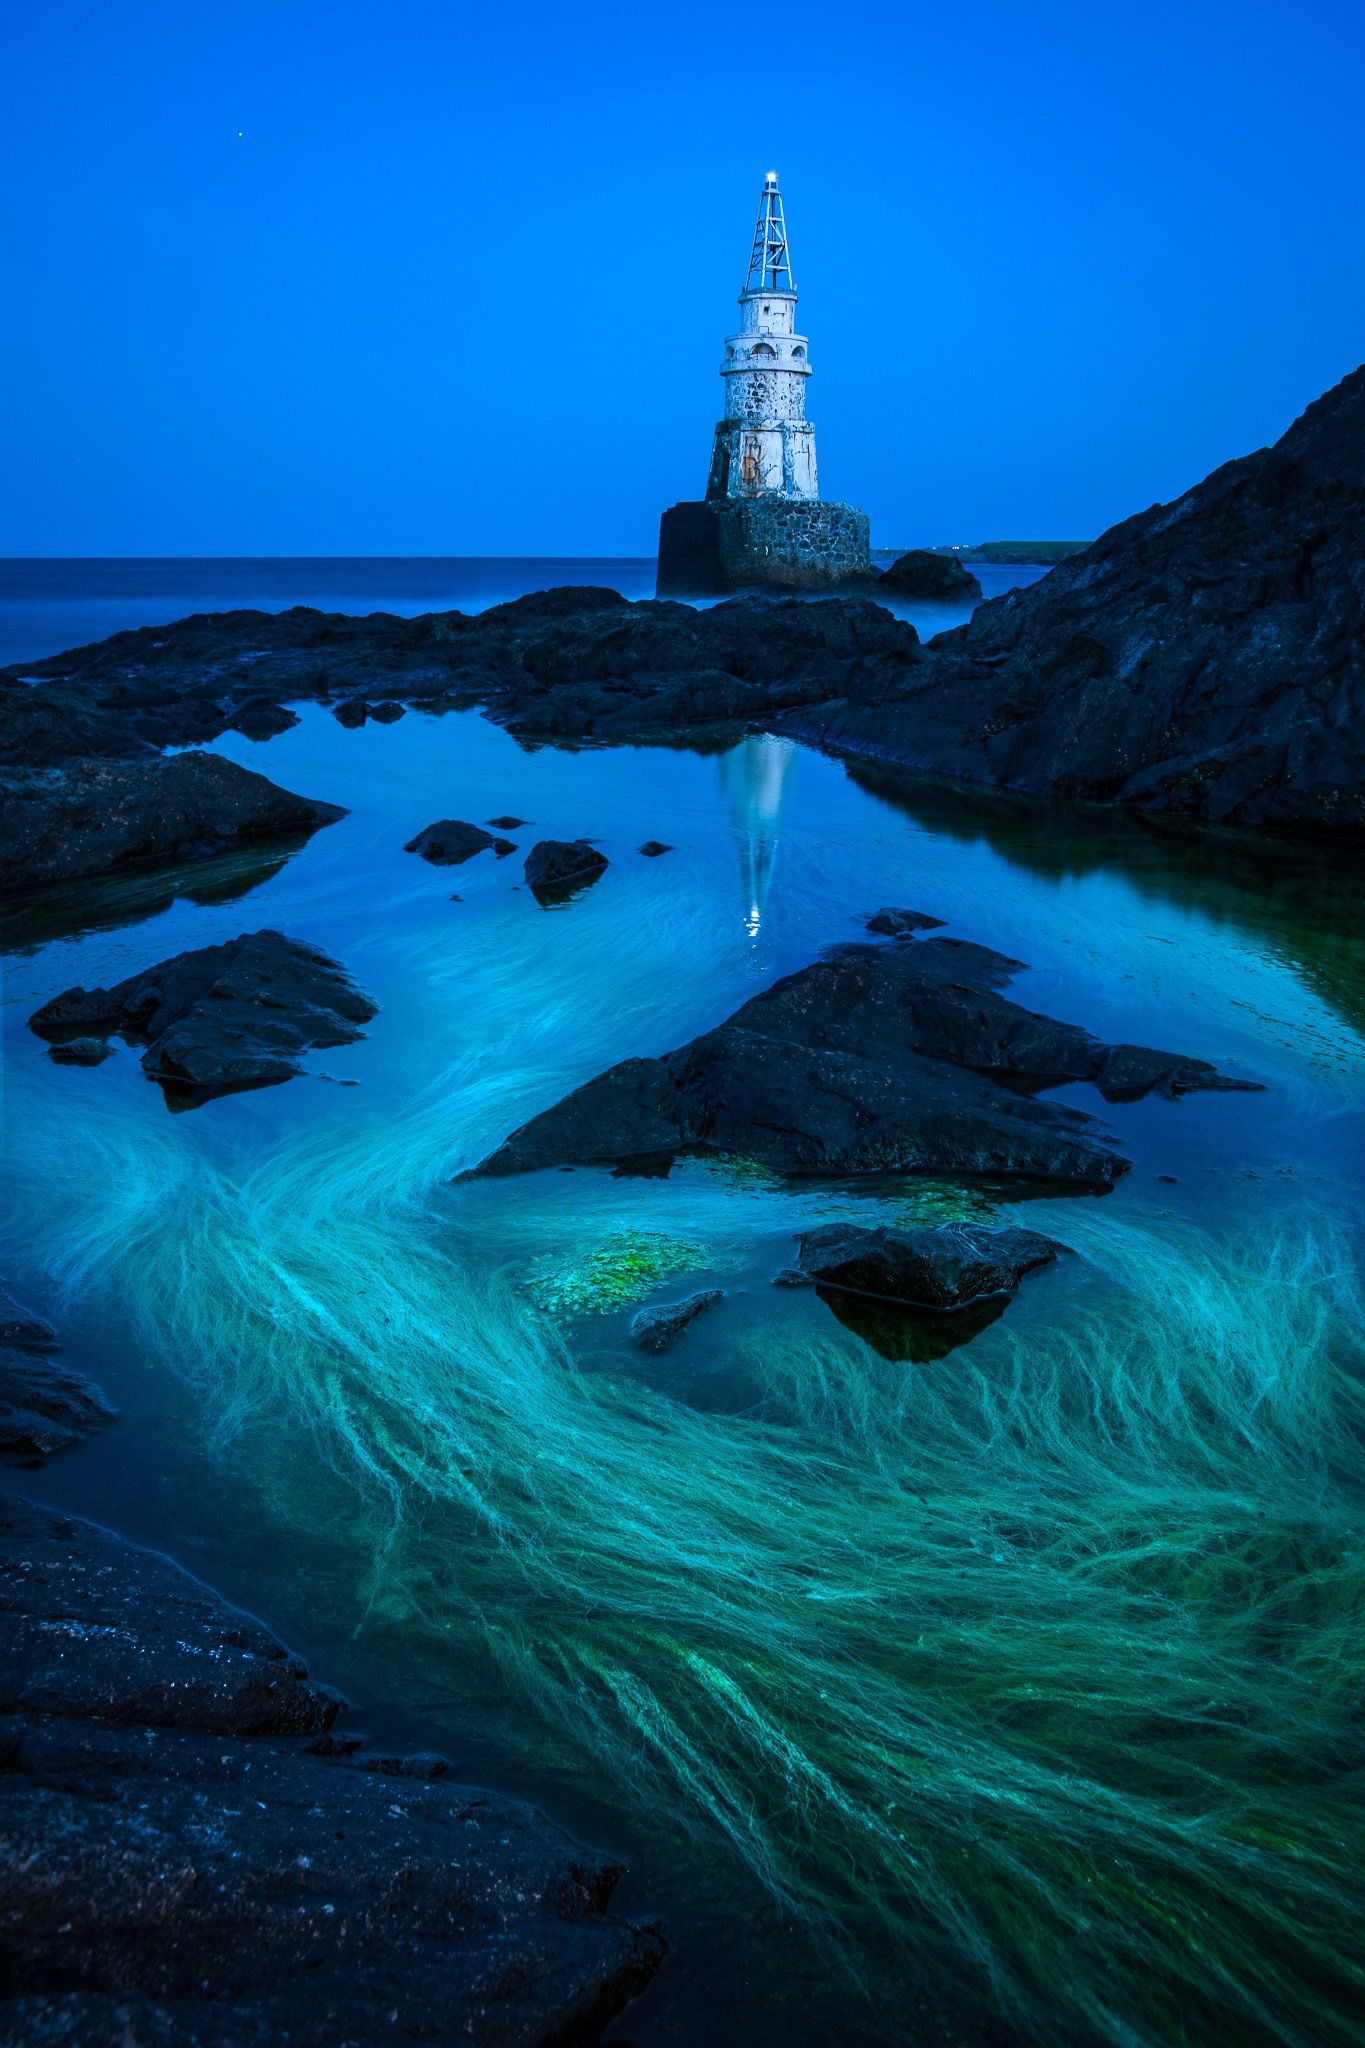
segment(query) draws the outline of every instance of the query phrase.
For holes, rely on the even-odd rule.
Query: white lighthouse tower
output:
[[[725,412],[717,425],[707,498],[750,498],[769,493],[790,499],[818,499],[814,430],[805,417],[805,384],[811,372],[807,339],[795,331],[796,294],[777,173],[769,171],[765,181],[745,285],[740,297],[740,330],[726,341],[721,373],[725,383]]]
[[[740,307],[739,327],[726,342],[721,374],[725,386],[724,415],[716,426],[705,500],[674,504],[661,519],[657,590],[662,595],[705,595],[744,588],[815,589],[870,581],[867,516],[849,505],[819,499],[813,425],[806,418],[805,386],[811,373],[808,341],[796,329],[796,294],[777,172],[766,173]]]

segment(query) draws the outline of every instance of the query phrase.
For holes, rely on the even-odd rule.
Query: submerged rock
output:
[[[406,708],[402,703],[392,699],[385,699],[373,705],[369,711],[369,716],[374,722],[387,725],[399,721],[405,716]]]
[[[651,839],[641,844],[638,850],[642,855],[652,858],[656,858],[674,849],[670,844]]]
[[[215,755],[193,752],[164,757],[144,756],[126,760],[84,759],[62,767],[0,771],[0,884],[15,889],[93,876],[160,861],[198,859],[246,842],[282,837],[329,823],[347,814],[341,807],[300,797],[280,789],[260,775]]]
[[[113,1412],[98,1387],[54,1356],[57,1338],[50,1325],[21,1308],[8,1294],[0,1292],[0,1463],[34,1466],[110,1421]]]
[[[986,1298],[1013,1293],[1028,1273],[1053,1261],[1062,1247],[1041,1234],[1018,1228],[993,1229],[965,1222],[901,1230],[834,1225],[802,1234],[798,1240],[800,1271],[821,1286],[912,1306],[945,1310],[960,1309]]]
[[[357,729],[364,725],[371,714],[372,706],[362,697],[352,697],[333,706],[333,715],[336,721],[347,729]]]
[[[660,1353],[669,1347],[698,1315],[724,1298],[724,1289],[708,1289],[696,1292],[680,1301],[641,1308],[632,1319],[630,1331],[632,1341],[638,1348],[653,1353]]]
[[[110,1054],[111,1048],[105,1040],[88,1037],[81,1037],[52,1044],[49,1049],[49,1056],[56,1064],[92,1066],[102,1063]]]
[[[1140,1065],[1147,1093],[1256,1086],[1227,1079],[1206,1063],[1183,1056],[1107,1046],[1082,1029],[1028,1011],[998,993],[1019,970],[1018,963],[968,942],[935,937],[909,945],[847,944],[750,1000],[729,1021],[661,1058],[626,1059],[514,1132],[475,1172],[499,1175],[570,1163],[614,1165],[693,1154],[733,1154],[792,1176],[940,1173],[1000,1176],[1089,1188],[1106,1188],[1128,1167],[1089,1115],[1036,1098],[1040,1090],[1082,1080],[1125,1096]]]
[[[482,851],[491,848],[500,857],[515,850],[513,843],[498,837],[476,825],[453,819],[445,819],[430,825],[406,844],[404,851],[416,853],[433,864],[451,865],[462,863]]]
[[[9,1498],[0,1503],[0,1711],[5,1717],[6,1768],[0,1775],[0,1876],[7,1965],[0,2006],[4,2038],[90,2048],[111,2042],[318,2043],[458,2038],[489,2048],[546,2048],[550,2042],[591,2041],[659,1967],[661,1936],[608,1913],[620,1868],[571,1842],[527,1805],[459,1784],[428,1759],[369,1758],[356,1740],[329,1734],[340,1704],[269,1632],[162,1558],[68,1516]]]
[[[526,859],[524,869],[526,880],[532,892],[542,904],[561,901],[597,879],[608,865],[607,857],[588,841],[581,839],[571,842],[548,840],[538,842]]]
[[[896,559],[881,575],[878,586],[889,594],[904,599],[971,602],[982,597],[982,584],[958,557],[921,549],[909,551]]]
[[[105,1038],[113,1033],[146,1047],[141,1064],[146,1075],[162,1084],[169,1101],[180,1107],[236,1089],[283,1081],[302,1071],[300,1054],[311,1047],[344,1045],[361,1036],[360,1026],[376,1014],[376,1005],[358,990],[340,966],[319,949],[268,929],[226,943],[174,956],[105,990],[69,989],[42,1007],[30,1020],[31,1029],[51,1042],[92,1031]]]
[[[529,821],[510,815],[495,817],[487,821],[489,825],[496,829],[504,832],[519,829]]]
[[[943,928],[945,920],[910,909],[883,908],[867,919],[865,928],[870,932],[879,935],[897,937],[912,935],[922,931]]]

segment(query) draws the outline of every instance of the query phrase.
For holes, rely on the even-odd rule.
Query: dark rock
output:
[[[631,1340],[638,1348],[653,1353],[660,1353],[669,1347],[699,1314],[725,1297],[723,1289],[700,1290],[677,1302],[643,1307],[635,1313],[630,1326]]]
[[[83,1375],[43,1350],[0,1344],[0,1463],[35,1466],[107,1423],[114,1413],[98,1388]]]
[[[549,840],[538,842],[527,857],[524,866],[526,881],[539,902],[544,904],[562,901],[598,878],[608,865],[607,858],[588,841],[580,839],[572,842]]]
[[[506,832],[518,829],[525,825],[528,821],[514,816],[506,815],[493,818],[488,821],[489,825],[498,830]]]
[[[910,909],[882,908],[866,921],[866,929],[875,934],[894,937],[901,937],[932,929],[942,928],[945,921],[936,917]]]
[[[674,849],[670,844],[653,840],[649,840],[640,845],[638,850],[642,855],[652,858],[656,858]]]
[[[492,849],[500,857],[515,850],[512,843],[493,834],[476,825],[453,819],[445,819],[432,824],[407,843],[404,850],[416,853],[433,864],[450,865],[462,863],[485,849]]]
[[[385,699],[370,707],[369,716],[373,721],[382,724],[389,724],[399,721],[405,714],[406,708],[403,704],[392,699]]]
[[[203,857],[246,842],[279,838],[344,817],[343,809],[282,791],[263,777],[215,755],[192,752],[160,758],[76,761],[64,767],[0,772],[0,884],[16,889],[98,875],[138,865]]]
[[[912,550],[896,559],[883,573],[879,580],[880,586],[886,593],[904,599],[920,599],[938,601],[975,601],[983,595],[980,581],[956,556],[940,554],[929,550]]]
[[[1365,375],[1362,367],[1314,404],[1273,447],[1224,465],[1178,500],[1131,517],[1029,587],[979,606],[969,624],[934,638],[920,667],[790,719],[786,728],[848,754],[1027,791],[1124,804],[1217,824],[1359,831],[1365,822]]]
[[[297,713],[267,699],[252,699],[237,709],[232,720],[233,729],[247,737],[257,740],[266,740],[294,727],[300,722]]]
[[[486,2048],[533,2048],[592,2039],[656,1971],[661,1937],[609,1915],[618,1867],[572,1844],[530,1807],[458,1784],[426,1758],[367,1760],[329,1733],[339,1703],[264,1629],[161,1558],[69,1517],[12,1500],[0,1504],[0,1874],[6,1965],[0,2012],[5,2038],[62,2048],[107,2048],[111,2041],[232,2048],[459,2038]]]
[[[102,1063],[110,1054],[111,1049],[107,1042],[98,1038],[81,1037],[55,1043],[49,1047],[49,1057],[58,1064],[93,1066]]]
[[[309,1047],[347,1045],[362,1035],[359,1026],[375,1015],[375,1006],[328,955],[311,946],[267,930],[173,957],[104,990],[70,989],[48,1002],[29,1021],[35,1033],[52,1041],[91,1030],[105,1036],[116,1033],[144,1047],[143,1072],[162,1084],[171,1103],[182,1107],[239,1088],[283,1081],[302,1071],[300,1056]]]
[[[43,1349],[54,1348],[57,1342],[56,1333],[50,1324],[26,1310],[7,1292],[0,1291],[0,1344],[21,1346]]]
[[[364,698],[356,696],[345,700],[333,707],[333,715],[337,722],[347,729],[357,729],[363,726],[371,714],[372,708]]]
[[[989,1297],[1012,1294],[1028,1273],[1054,1260],[1061,1247],[1041,1234],[1019,1228],[993,1229],[964,1222],[900,1230],[834,1225],[802,1234],[798,1240],[801,1271],[821,1286],[914,1306],[941,1310],[960,1309]]]
[[[631,1058],[588,1083],[512,1134],[476,1171],[501,1175],[571,1162],[614,1165],[692,1154],[736,1154],[793,1176],[943,1173],[1019,1178],[1074,1187],[1105,1188],[1127,1168],[1090,1116],[1037,1098],[1041,1089],[1136,1072],[1127,1050],[1106,1047],[1087,1032],[1023,1009],[998,993],[1019,964],[967,942],[935,937],[909,946],[845,945],[749,1001],[727,1022],[663,1058]],[[1149,1090],[1257,1085],[1227,1081],[1203,1062],[1152,1052],[1144,1075]]]
[[[110,1420],[113,1412],[97,1387],[53,1356],[57,1338],[50,1325],[21,1308],[9,1295],[0,1292],[0,1463],[34,1466]]]
[[[814,1285],[809,1275],[796,1267],[787,1266],[779,1269],[772,1277],[771,1285],[789,1289],[805,1288]]]

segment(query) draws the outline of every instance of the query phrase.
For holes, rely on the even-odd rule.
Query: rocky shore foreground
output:
[[[440,1757],[386,1755],[335,1729],[342,1703],[267,1631],[169,1562],[79,1519],[0,1494],[0,2039],[30,2048],[313,2047],[454,2038],[488,2048],[542,2048],[591,2041],[657,1971],[663,1938],[608,1911],[620,1867],[575,1845],[528,1805],[454,1782]]]

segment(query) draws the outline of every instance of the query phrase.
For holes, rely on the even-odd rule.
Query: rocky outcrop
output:
[[[537,842],[523,864],[527,883],[540,904],[547,905],[562,902],[599,878],[608,865],[607,858],[589,841],[582,839],[571,842],[549,840]]]
[[[1031,586],[980,606],[969,623],[930,642],[924,663],[889,686],[795,715],[786,728],[841,751],[970,780],[1140,807],[1216,824],[1360,831],[1365,815],[1365,368],[1317,401],[1274,446],[1225,465],[1178,500],[1128,519]]]
[[[19,1306],[8,1293],[0,1292],[0,1463],[33,1467],[110,1421],[113,1413],[98,1387],[55,1356],[57,1338],[50,1325]]]
[[[799,1240],[799,1271],[821,1286],[921,1308],[956,1311],[988,1298],[1012,1294],[1027,1274],[1055,1260],[1060,1247],[1039,1233],[1017,1228],[993,1229],[964,1222],[899,1230],[838,1224],[802,1234]]]
[[[319,949],[268,929],[222,944],[180,954],[106,989],[71,988],[47,1003],[29,1020],[32,1030],[53,1043],[74,1035],[120,1036],[145,1048],[141,1064],[148,1077],[161,1083],[172,1105],[182,1107],[237,1089],[283,1081],[303,1071],[300,1056],[307,1048],[345,1045],[362,1036],[360,1026],[376,1015],[376,1005],[358,990],[340,966]]]
[[[193,752],[165,757],[150,755],[121,760],[83,759],[60,767],[0,771],[0,885],[12,890],[77,879],[162,861],[201,858],[242,844],[296,835],[343,817],[344,809],[284,792],[261,776],[215,755]]]
[[[1019,964],[972,943],[938,938],[842,946],[746,1003],[729,1021],[668,1055],[624,1061],[514,1132],[476,1171],[499,1175],[567,1164],[622,1164],[693,1154],[739,1155],[791,1176],[932,1173],[998,1176],[1086,1188],[1106,1188],[1127,1165],[1085,1113],[1038,1099],[1038,1091],[1076,1081],[1090,1081],[1109,1099],[1257,1085],[1224,1078],[1205,1062],[1142,1048],[1105,1045],[1083,1030],[1026,1010],[1000,994]]]
[[[945,921],[929,914],[906,908],[883,908],[867,919],[865,929],[873,934],[898,938],[929,930],[942,928]]]
[[[418,854],[430,863],[441,865],[453,865],[462,863],[485,849],[492,849],[500,857],[516,850],[513,843],[470,823],[447,818],[430,825],[406,844],[404,851]]]
[[[896,559],[880,576],[877,587],[885,594],[895,598],[950,602],[974,602],[982,597],[982,585],[957,556],[922,549],[909,551]]]
[[[656,1354],[661,1353],[672,1345],[698,1316],[724,1298],[724,1289],[707,1289],[698,1291],[676,1302],[642,1307],[632,1318],[630,1329],[631,1340],[637,1348]]]
[[[542,2048],[592,2040],[658,1968],[661,1938],[608,1912],[619,1868],[571,1842],[528,1806],[452,1782],[440,1759],[379,1756],[332,1731],[340,1703],[263,1628],[161,1558],[78,1520],[8,1498],[0,1510],[0,2031],[35,2048],[107,2048],[110,2041],[326,2048],[411,2038],[470,2041],[480,2048]]]

